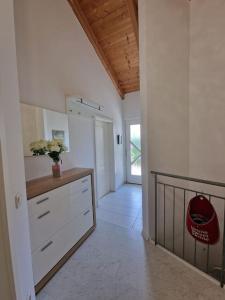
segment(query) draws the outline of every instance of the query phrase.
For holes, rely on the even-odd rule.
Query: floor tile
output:
[[[139,217],[141,220],[142,210],[142,187],[139,185],[135,185],[127,184],[119,188],[117,192],[112,192],[108,194],[99,200],[99,204],[97,210],[97,219],[101,220],[123,227],[127,229],[136,230],[140,232],[142,231],[142,226],[141,222],[135,222]]]

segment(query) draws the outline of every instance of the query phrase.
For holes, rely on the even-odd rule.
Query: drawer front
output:
[[[82,190],[78,193],[72,195],[72,193],[69,198],[70,204],[70,217],[73,218],[81,214],[88,208],[92,206],[92,193],[91,186],[90,188],[86,188]]]
[[[75,225],[73,229],[74,233],[75,238],[76,236],[76,241],[79,241],[84,234],[94,225],[93,216],[93,209],[91,204],[79,217],[75,218]]]
[[[63,201],[67,196],[71,195],[74,197],[78,197],[84,193],[87,188],[91,190],[91,176],[89,175],[71,183],[65,185],[56,189],[38,196],[29,200],[28,203],[28,210],[29,216],[34,216],[38,217],[42,212],[50,209],[52,205],[55,205],[55,198],[61,198]]]
[[[32,252],[39,247],[42,243],[50,238],[56,232],[65,225],[69,221],[68,218],[70,214],[69,197],[67,196],[63,199],[56,197],[54,200],[54,204],[42,209],[39,215],[34,215],[30,217],[30,230],[31,246]]]
[[[82,178],[78,180],[73,182],[68,185],[69,187],[70,194],[75,194],[79,193],[83,190],[87,188],[90,188],[91,186],[91,175],[89,175],[87,176]]]
[[[72,237],[72,233],[70,229],[68,224],[67,224],[56,234],[50,239],[44,243],[43,244],[41,248],[40,248],[32,254],[33,269],[35,286],[50,270],[51,270],[66,253],[69,250],[67,245],[69,240],[70,241]]]
[[[28,203],[28,209],[29,217],[35,216],[36,217],[37,217],[44,212],[43,211],[51,210],[53,206],[58,205],[55,200],[58,199],[64,201],[67,196],[68,194],[69,196],[69,189],[68,184],[64,186],[56,189],[44,194],[38,196],[29,200]]]
[[[44,243],[41,247],[32,254],[33,266],[34,277],[35,285],[49,272],[68,251],[79,241],[82,237],[93,225],[93,215],[92,206],[88,209],[90,210],[83,213],[79,216],[74,219],[69,223],[67,224],[50,239]]]
[[[68,227],[68,231],[71,232],[72,236],[67,242],[67,249],[65,253],[69,251],[82,237],[93,225],[93,213],[92,206],[90,206],[81,214],[73,219],[67,226]]]

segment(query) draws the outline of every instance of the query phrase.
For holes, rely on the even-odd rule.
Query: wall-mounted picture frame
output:
[[[58,139],[63,141],[64,143],[65,141],[65,131],[63,130],[57,130],[53,129],[52,132],[52,139]]]

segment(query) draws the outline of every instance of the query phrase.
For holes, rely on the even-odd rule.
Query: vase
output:
[[[61,168],[61,164],[58,162],[57,162],[53,165],[52,166],[52,171],[53,177],[57,177],[55,178],[61,177],[62,173]]]

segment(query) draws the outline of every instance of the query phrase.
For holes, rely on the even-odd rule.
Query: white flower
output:
[[[36,141],[30,144],[30,150],[34,153],[32,154],[36,156],[39,155],[43,155],[48,154],[51,158],[50,154],[53,152],[57,152],[59,154],[66,151],[66,149],[67,149],[62,140],[58,139],[54,139],[50,141],[42,140]]]
[[[40,141],[36,141],[30,144],[30,149],[33,153],[33,155],[44,155],[47,151],[47,141],[43,140],[38,140]]]
[[[59,139],[55,139],[53,140],[56,144],[57,142],[57,145],[63,145],[63,140]]]
[[[50,146],[49,150],[52,152],[60,152],[60,147],[56,145],[52,145],[54,146]]]

